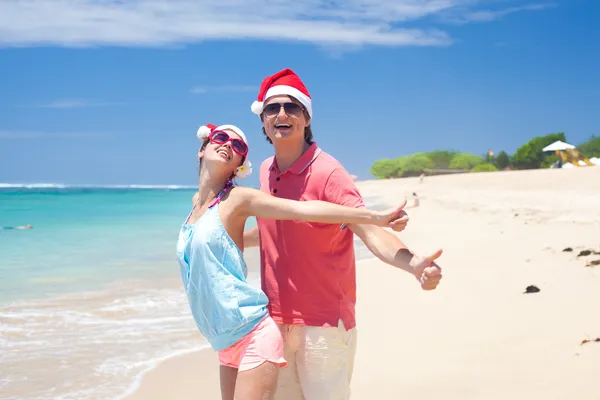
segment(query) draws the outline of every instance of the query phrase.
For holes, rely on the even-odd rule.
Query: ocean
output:
[[[0,227],[11,227],[31,224],[34,228],[25,230],[0,229],[0,346],[2,350],[0,357],[0,398],[8,400],[75,399],[120,399],[133,389],[143,373],[168,357],[209,347],[195,327],[181,286],[175,248],[179,229],[190,209],[194,187],[71,187],[52,185],[2,185],[0,189]],[[255,220],[248,220],[248,227],[255,225]],[[248,276],[252,280],[258,281],[258,276]]]
[[[100,400],[122,399],[135,390],[143,374],[167,358],[210,347],[194,325],[181,284],[175,250],[178,231],[190,210],[194,188],[173,186],[153,187],[127,186],[102,187],[46,185],[0,185],[0,227],[12,227],[32,224],[32,230],[0,229],[0,370],[0,397],[4,400],[69,400],[73,399]],[[249,267],[249,282],[260,286],[257,254],[250,252],[245,256]],[[357,259],[372,257],[363,244],[356,242]],[[370,207],[381,208],[372,200],[364,199]],[[256,225],[256,220],[250,219],[246,228]]]

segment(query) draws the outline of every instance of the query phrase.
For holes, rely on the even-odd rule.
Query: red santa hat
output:
[[[254,114],[260,115],[263,111],[264,101],[272,96],[281,95],[288,95],[299,101],[306,109],[312,119],[312,111],[311,98],[307,89],[296,73],[294,73],[291,69],[287,68],[265,78],[262,83],[256,101],[253,102],[251,109]]]

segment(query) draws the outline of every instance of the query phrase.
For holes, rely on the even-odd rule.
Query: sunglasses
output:
[[[248,147],[246,143],[242,140],[237,138],[231,138],[226,132],[222,131],[213,131],[209,136],[209,140],[214,143],[221,145],[231,141],[231,146],[234,152],[235,152],[241,156],[246,156],[248,152]]]
[[[281,108],[283,108],[285,112],[288,116],[298,117],[303,113],[304,109],[301,105],[291,102],[285,103],[270,103],[264,107],[263,112],[266,117],[274,117],[280,113]]]

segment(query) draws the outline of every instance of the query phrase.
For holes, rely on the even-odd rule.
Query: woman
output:
[[[279,330],[267,311],[267,297],[260,289],[248,285],[246,278],[247,269],[243,256],[243,232],[247,218],[251,216],[283,220],[300,220],[321,223],[341,224],[345,223],[390,226],[404,223],[402,206],[386,212],[380,212],[346,207],[321,201],[296,201],[278,198],[254,189],[233,186],[233,177],[242,178],[251,174],[251,165],[248,159],[248,145],[244,133],[234,125],[213,126],[209,124],[198,129],[198,137],[203,141],[198,154],[200,165],[198,192],[192,198],[193,207],[180,231],[177,250],[182,278],[192,313],[199,329],[219,355],[222,399],[232,400],[235,396],[240,399],[272,399],[276,388],[279,368],[287,364],[283,356],[283,345]]]

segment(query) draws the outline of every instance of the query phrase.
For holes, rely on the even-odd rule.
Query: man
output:
[[[258,226],[244,234],[245,247],[260,245],[262,286],[269,299],[269,312],[282,331],[288,367],[281,370],[276,398],[288,400],[348,399],[356,349],[355,305],[356,280],[353,235],[357,235],[380,260],[415,275],[425,290],[435,289],[441,278],[441,270],[433,261],[441,255],[441,250],[426,258],[415,257],[394,234],[379,227],[368,225],[355,225],[343,226],[307,223],[300,221],[257,220]],[[264,79],[257,99],[250,109],[260,116],[266,138],[274,147],[275,156],[264,161],[260,168],[260,185],[262,190],[275,196],[298,200],[322,200],[353,207],[365,207],[352,178],[337,160],[320,149],[314,141],[310,125],[312,117],[312,102],[308,91],[298,76],[289,68]],[[406,226],[401,224],[393,230],[402,230]]]

